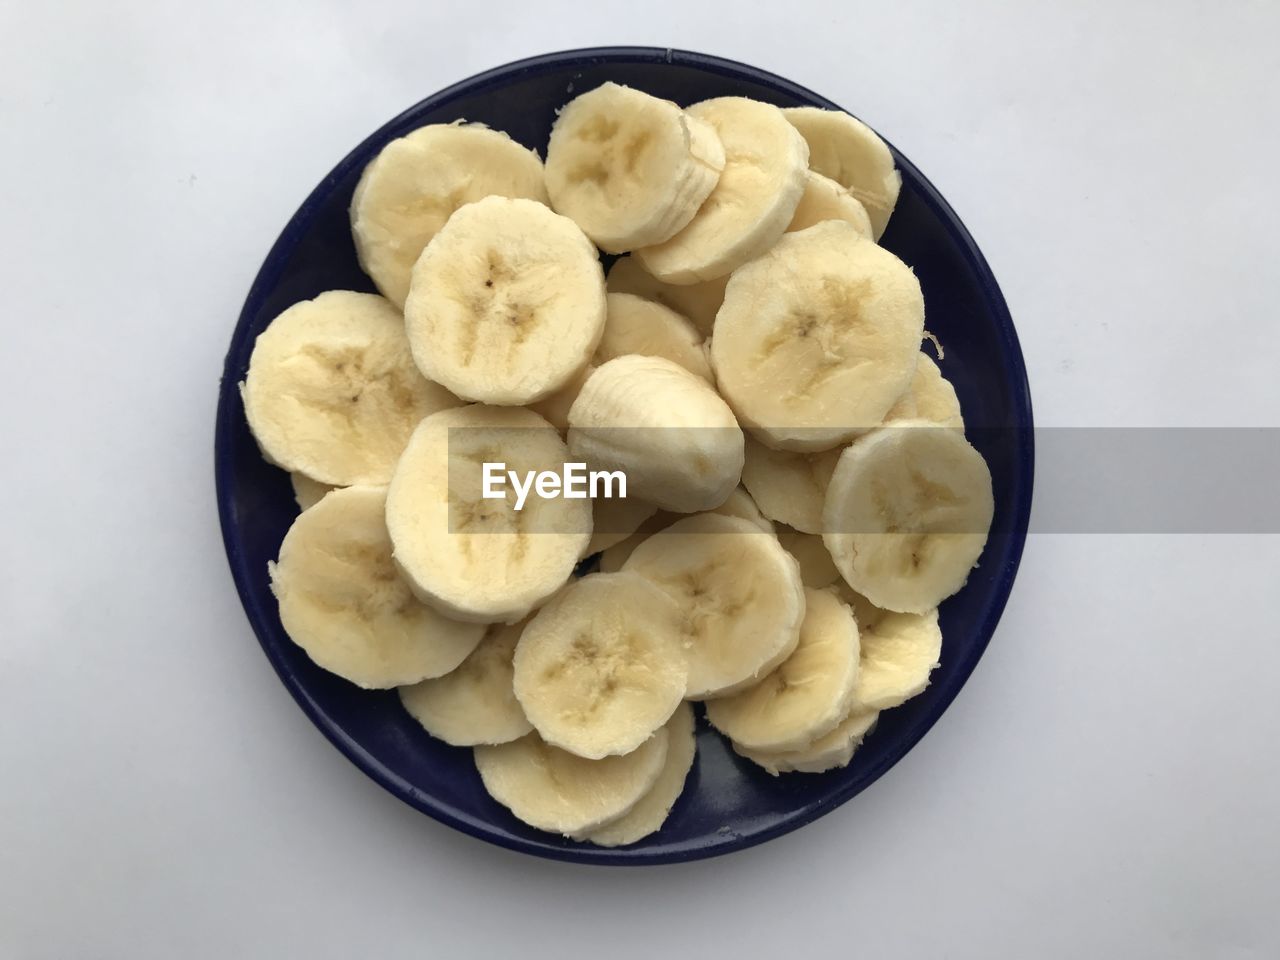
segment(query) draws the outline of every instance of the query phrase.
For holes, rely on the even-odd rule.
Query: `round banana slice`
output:
[[[533,403],[529,404],[529,408],[551,423],[562,435],[567,433],[569,411],[585,383],[596,368],[594,364],[589,363],[580,371],[572,376],[566,384],[554,392]]]
[[[797,562],[783,550],[775,537],[762,535],[759,527],[747,520],[709,513],[685,518],[639,543],[622,568],[651,580],[675,599],[683,616],[684,643],[689,665],[687,699],[729,695],[752,685],[795,651],[806,604]]]
[[[473,405],[436,414],[423,420],[410,440],[392,478],[387,499],[387,522],[398,566],[420,598],[453,618],[476,622],[516,622],[566,583],[591,536],[591,503],[590,499],[546,498],[530,490],[519,511],[513,483],[490,484],[491,492],[504,494],[504,498],[485,497],[484,463],[500,464],[489,473],[515,472],[519,478],[545,471],[561,473],[569,452],[553,426],[529,410]]]
[[[848,222],[865,238],[873,240],[873,231],[867,211],[854,195],[840,184],[823,175],[810,170],[807,175],[804,192],[786,232],[795,232],[827,220],[842,220]]]
[[[885,422],[912,419],[925,420],[941,426],[958,429],[963,432],[964,424],[959,402],[953,386],[944,378],[935,361],[922,351],[918,359],[914,377],[907,392],[886,415]]]
[[[859,634],[852,610],[831,592],[805,589],[806,612],[800,630],[798,645],[790,656],[754,686],[732,696],[711,700],[705,706],[709,722],[736,743],[749,749],[776,752],[802,749],[835,728],[851,709],[859,665]]]
[[[847,766],[863,740],[873,729],[880,713],[874,710],[860,711],[854,710],[831,731],[800,750],[779,752],[758,751],[733,743],[735,752],[760,766],[773,776],[788,772],[820,773]]]
[[[627,477],[627,493],[669,510],[687,513],[719,506],[739,483],[743,460],[743,435],[729,407],[708,383],[665,358],[630,355],[616,358],[598,367],[583,387],[569,413],[568,445],[575,459],[587,462],[594,470],[622,471]]]
[[[681,703],[666,725],[668,736],[668,750],[663,768],[655,784],[626,815],[580,837],[601,846],[612,847],[632,844],[660,829],[683,790],[696,753],[695,721],[692,710],[687,703]]]
[[[806,587],[815,588],[827,587],[840,579],[840,574],[820,536],[801,532],[781,524],[777,530],[778,541],[798,562],[800,569],[802,582]]]
[[[292,306],[277,316],[255,342],[242,392],[248,422],[266,460],[293,472],[302,473],[320,483],[334,486],[385,485],[410,434],[424,416],[462,403],[441,386],[423,378],[413,362],[400,313],[381,296],[344,291],[330,291]]]
[[[554,209],[574,220],[595,243],[607,252],[618,253],[665,241],[687,225],[717,183],[726,155],[714,127],[685,113],[678,105],[610,81],[570,101],[560,112],[552,130],[547,152],[546,185]]]
[[[480,643],[456,669],[443,676],[400,688],[399,696],[408,713],[430,734],[454,746],[506,743],[525,735],[533,729],[514,694],[512,660],[524,623],[490,626]]]
[[[415,265],[405,309],[405,325],[415,361],[425,375],[468,399],[498,405],[521,405],[544,397],[563,387],[590,359],[602,334],[605,317],[604,277],[594,247],[573,222],[535,201],[491,196],[460,208],[430,242]]]
[[[940,663],[942,636],[936,607],[922,614],[897,613],[881,609],[842,583],[837,591],[853,608],[862,639],[859,676],[854,695],[856,709],[883,710],[897,706],[923,692],[928,686],[931,673]]]
[[[607,317],[603,335],[593,361],[598,365],[621,356],[630,355],[656,356],[668,359],[712,384],[713,380],[702,336],[692,323],[676,312],[655,301],[630,294],[609,293],[607,297]]]
[[[925,613],[961,588],[985,546],[994,511],[991,475],[981,455],[956,430],[917,420],[879,428],[853,443],[842,455],[828,488],[824,514],[824,540],[846,583],[880,608],[907,613]]]
[[[658,302],[690,320],[704,338],[711,335],[716,314],[723,301],[729,275],[711,280],[682,286],[664,283],[649,275],[636,257],[626,256],[616,260],[607,274],[607,290],[611,293],[629,293]]]
[[[664,726],[632,753],[593,761],[546,744],[534,733],[505,744],[475,746],[475,762],[487,792],[523,822],[536,828],[569,836],[586,834],[626,815],[653,788],[663,770],[668,749],[668,731]]]
[[[783,109],[785,116],[803,136],[809,147],[809,165],[811,169],[841,184],[863,205],[870,219],[874,238],[878,240],[883,233],[897,201],[901,186],[901,176],[895,167],[891,151],[875,132],[860,121],[841,111],[807,107]]]
[[[901,259],[862,237],[844,221],[827,221],[786,236],[765,255],[734,272],[711,340],[712,363],[720,390],[738,416],[767,446],[805,451],[826,450],[876,426],[911,383],[923,334],[924,304],[919,281]]]
[[[632,752],[663,725],[684,697],[688,670],[681,644],[680,614],[672,600],[652,583],[630,572],[592,574],[570,583],[535,614],[521,636],[514,658],[514,691],[527,716],[544,741],[590,760]]]
[[[485,631],[481,625],[451,621],[415,599],[408,585],[396,573],[384,517],[386,489],[378,487],[356,486],[335,490],[298,516],[282,541],[278,562],[268,565],[272,590],[278,601],[281,621],[290,638],[319,666],[364,688],[388,688],[440,676],[456,668],[479,643]]]
[[[777,107],[740,97],[725,97],[696,103],[687,110],[691,117],[710,124],[719,136],[725,151],[725,165],[717,184],[688,225],[665,243],[640,248],[633,253],[649,273],[666,283],[691,284],[724,276],[768,250],[782,235],[793,216],[805,186],[808,152],[805,142]]]
[[[822,513],[826,489],[840,454],[840,449],[809,454],[775,450],[748,436],[746,440],[742,482],[762,512],[771,519],[807,533],[819,534],[822,529]]]
[[[591,540],[582,556],[590,556],[603,551],[624,541],[636,533],[647,520],[657,513],[657,506],[634,497],[603,497],[593,500],[593,531]]]
[[[409,290],[412,269],[423,249],[459,207],[490,195],[546,201],[542,164],[537,154],[512,140],[505,134],[475,123],[427,125],[386,145],[364,171],[354,193],[350,211],[354,239],[360,264],[384,295],[398,307],[403,307]]]
[[[321,483],[299,472],[294,472],[289,475],[294,494],[295,500],[301,510],[305,510],[317,503],[326,493],[335,488],[330,485]]]
[[[733,490],[724,503],[708,512],[730,517],[735,517],[749,521],[763,532],[774,533],[774,526],[771,520],[764,516],[753,499],[744,487],[740,486]]]

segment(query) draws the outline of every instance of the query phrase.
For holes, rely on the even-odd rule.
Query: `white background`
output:
[[[1023,337],[1039,423],[1057,425],[1280,425],[1275,318],[1280,94],[1280,7],[1273,2],[876,3],[404,2],[115,3],[2,1],[0,5],[0,272],[3,571],[0,581],[0,959],[44,958],[786,956],[1262,958],[1280,956],[1280,841],[1278,537],[1033,536],[1005,618],[980,668],[943,721],[897,768],[855,801],[797,833],[729,858],[666,868],[608,870],[541,862],[455,835],[380,791],[324,741],[282,689],[250,634],[225,567],[214,510],[211,449],[217,377],[234,319],[261,257],[299,201],[348,148],[409,103],[479,70],[540,51],[609,43],[669,45],[718,53],[781,73],[855,110],[903,149],[953,203],[992,262]]]

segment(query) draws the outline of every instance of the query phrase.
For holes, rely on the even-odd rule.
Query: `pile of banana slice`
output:
[[[435,738],[473,751],[486,790],[528,825],[604,846],[632,843],[659,830],[685,786],[695,756],[694,700],[740,755],[769,773],[820,772],[846,765],[881,713],[924,691],[942,652],[937,604],[961,588],[984,548],[994,508],[989,470],[966,436],[956,393],[921,345],[925,331],[922,289],[910,268],[878,244],[901,186],[889,149],[870,129],[844,113],[726,97],[682,107],[611,82],[571,100],[557,117],[545,159],[483,124],[429,125],[387,145],[363,173],[350,208],[357,257],[382,295],[335,290],[285,309],[257,339],[242,392],[248,422],[266,459],[291,473],[301,510],[269,571],[284,629],[319,666],[365,688],[397,688],[406,710]],[[483,494],[483,464],[496,462],[515,472],[556,471],[569,461],[626,474],[628,498],[531,497],[522,507]],[[574,576],[596,554],[599,572]],[[599,251],[619,256],[604,275]]]

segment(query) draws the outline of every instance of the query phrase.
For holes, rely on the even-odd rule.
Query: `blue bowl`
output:
[[[425,123],[479,120],[544,153],[555,110],[576,94],[611,80],[684,104],[730,94],[785,105],[837,106],[802,87],[756,68],[703,54],[635,47],[589,49],[548,54],[490,70],[433,95],[390,121],[347,155],[304,201],[270,251],[250,290],[230,343],[221,382],[215,442],[217,500],[228,561],[249,621],[280,679],[319,729],[359,768],[402,800],[460,831],[505,847],[557,859],[606,864],[640,864],[692,860],[740,850],[800,827],[859,793],[887,771],[926,733],[956,696],[990,640],[1010,591],[1022,552],[1030,509],[1033,473],[1032,416],[1025,367],[1011,318],[994,277],[966,229],[942,197],[906,157],[894,151],[903,179],[901,197],[881,243],[914,268],[923,286],[930,328],[947,348],[942,368],[957,390],[973,440],[991,466],[996,504],[995,524],[986,551],[964,590],[942,605],[943,659],[926,693],[885,714],[848,768],[819,775],[795,774],[774,778],[739,757],[700,718],[697,757],[686,788],[661,831],[629,848],[605,849],[566,840],[526,827],[485,793],[468,749],[453,748],[431,738],[403,711],[394,692],[365,692],[318,668],[289,640],[280,623],[266,571],[297,511],[287,475],[263,461],[247,427],[237,385],[245,375],[255,337],[287,306],[330,289],[375,290],[357,264],[346,209],[363,166],[389,141]]]

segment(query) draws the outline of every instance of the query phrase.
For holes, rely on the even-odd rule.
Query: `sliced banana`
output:
[[[681,515],[659,510],[640,525],[636,532],[623,540],[604,549],[601,554],[599,562],[599,571],[605,573],[612,573],[621,570],[627,560],[637,547],[651,536],[681,519]]]
[[[454,746],[506,743],[525,735],[533,729],[514,694],[512,658],[525,622],[490,626],[479,644],[456,669],[443,676],[400,688],[399,695],[407,711],[430,734]]]
[[[603,275],[594,246],[572,221],[531,200],[491,196],[459,208],[426,247],[413,269],[411,288],[405,304],[405,325],[415,361],[426,376],[467,399],[498,405],[521,405],[544,397],[563,387],[590,359],[604,330],[605,302]]]
[[[529,408],[551,423],[563,436],[568,430],[568,414],[582,387],[596,368],[594,364],[589,363],[580,371],[572,376],[566,384],[554,392],[533,403],[529,404]]]
[[[668,359],[711,384],[713,380],[702,336],[689,320],[662,304],[632,294],[610,293],[607,297],[607,317],[604,332],[593,361],[598,365],[621,356],[630,355],[656,356]]]
[[[255,342],[242,394],[248,423],[266,459],[288,471],[302,473],[320,483],[336,486],[359,484],[385,485],[410,434],[424,416],[462,403],[441,386],[424,378],[414,366],[400,313],[381,296],[345,291],[330,291],[292,306],[277,316]]]
[[[626,540],[638,531],[644,523],[657,513],[657,506],[635,497],[601,497],[593,500],[593,531],[591,540],[582,556],[590,556],[603,551]]]
[[[924,613],[961,588],[985,546],[994,511],[991,476],[984,459],[957,431],[918,419],[880,428],[855,441],[842,455],[828,487],[823,523],[824,541],[845,581],[878,607],[903,613]]]
[[[918,358],[915,373],[908,391],[895,405],[885,417],[886,423],[902,420],[913,419],[925,420],[941,426],[964,430],[964,423],[959,402],[954,388],[943,376],[935,361],[922,351]]]
[[[610,293],[629,293],[658,302],[690,320],[703,337],[709,337],[712,332],[715,316],[724,298],[728,275],[711,280],[682,286],[664,283],[647,272],[636,257],[626,256],[616,260],[607,274],[607,288]]]
[[[551,131],[546,164],[546,185],[554,209],[574,220],[595,243],[607,252],[618,253],[667,240],[688,224],[716,184],[725,165],[725,153],[714,127],[685,113],[678,105],[609,81],[569,102],[560,112]]]
[[[777,107],[740,97],[725,97],[696,103],[687,110],[690,116],[713,126],[725,150],[725,165],[716,186],[688,225],[665,243],[639,248],[634,253],[650,274],[667,283],[691,284],[724,276],[768,250],[781,236],[792,219],[804,189],[809,154],[804,140]]]
[[[799,750],[778,752],[758,751],[733,743],[734,751],[760,766],[773,776],[788,772],[820,773],[847,766],[863,740],[873,730],[880,713],[874,710],[862,711],[851,711],[833,730]]]
[[[747,520],[764,532],[769,533],[774,533],[774,526],[770,519],[764,516],[756,503],[744,487],[740,486],[733,490],[724,503],[708,512]]]
[[[864,238],[844,221],[827,221],[786,236],[765,255],[734,272],[717,319],[711,345],[712,362],[719,388],[741,421],[770,447],[806,451],[828,449],[881,423],[889,408],[910,386],[923,333],[924,305],[919,282],[909,268],[892,254]]]
[[[748,436],[745,445],[742,481],[763,514],[774,520],[807,533],[820,533],[822,529],[822,513],[827,484],[839,458],[840,449],[811,454],[775,450]]]
[[[653,788],[663,770],[668,749],[668,733],[664,726],[632,753],[595,760],[586,759],[542,742],[535,732],[505,744],[475,746],[475,762],[487,792],[523,822],[536,828],[569,836],[586,834],[626,815]]]
[[[505,133],[474,124],[437,124],[423,127],[386,145],[364,171],[354,193],[350,211],[354,239],[360,264],[384,295],[398,307],[405,305],[413,266],[426,245],[460,206],[491,195],[546,201],[542,164],[537,154],[512,140]]]
[[[883,233],[896,204],[901,189],[901,176],[895,167],[891,151],[875,132],[860,121],[841,111],[807,107],[785,109],[783,113],[805,139],[809,148],[809,167],[846,187],[864,207],[870,219],[874,238],[878,240]]]
[[[295,500],[301,510],[305,510],[317,503],[326,493],[335,488],[331,485],[324,484],[298,472],[294,472],[289,475],[294,494]]]
[[[653,581],[674,599],[682,612],[685,649],[689,663],[687,699],[727,695],[750,686],[788,657],[796,647],[805,610],[805,598],[797,563],[772,536],[763,535],[751,521],[714,514],[699,514],[677,522],[637,545],[622,568]]]
[[[865,238],[873,240],[873,230],[866,210],[858,199],[842,185],[810,169],[807,174],[804,192],[786,232],[795,232],[826,220],[842,220],[848,222]]]
[[[827,587],[840,579],[840,575],[823,541],[821,536],[802,532],[781,524],[777,529],[777,534],[780,544],[798,561],[802,581],[806,587],[815,588]]]
[[[892,708],[921,693],[928,687],[931,672],[940,664],[942,639],[937,608],[921,614],[897,613],[881,609],[842,583],[837,589],[838,594],[851,604],[858,622],[862,641],[859,676],[854,695],[856,709],[881,710]]]
[[[601,846],[612,847],[632,844],[660,829],[683,790],[696,753],[695,721],[692,710],[687,703],[681,703],[667,723],[668,749],[663,769],[654,785],[629,812],[620,818],[585,834],[582,838]]]
[[[774,752],[800,750],[834,729],[851,710],[859,664],[859,631],[850,607],[829,591],[805,589],[806,610],[795,651],[756,685],[734,695],[709,701],[705,706],[709,722],[733,741],[749,749]]]
[[[562,471],[569,451],[553,427],[530,410],[472,405],[427,417],[415,431],[396,468],[387,498],[387,520],[397,564],[422,600],[457,619],[478,622],[515,622],[565,584],[591,537],[592,511],[590,499],[544,498],[531,493],[517,512],[512,483],[500,488],[506,499],[483,498],[483,463],[500,463],[523,477],[531,471]]]
[[[743,436],[730,409],[708,383],[665,358],[630,355],[616,358],[598,367],[583,387],[569,413],[568,445],[575,459],[586,462],[593,470],[623,471],[627,479],[627,493],[667,509],[685,513],[712,508],[724,502],[740,479],[743,459]]]
[[[450,620],[415,599],[408,585],[396,573],[384,516],[387,490],[379,487],[355,486],[336,490],[299,515],[282,541],[278,562],[268,565],[272,590],[278,601],[281,621],[290,638],[320,666],[364,688],[390,688],[445,674],[457,667],[482,639],[484,626]]]

